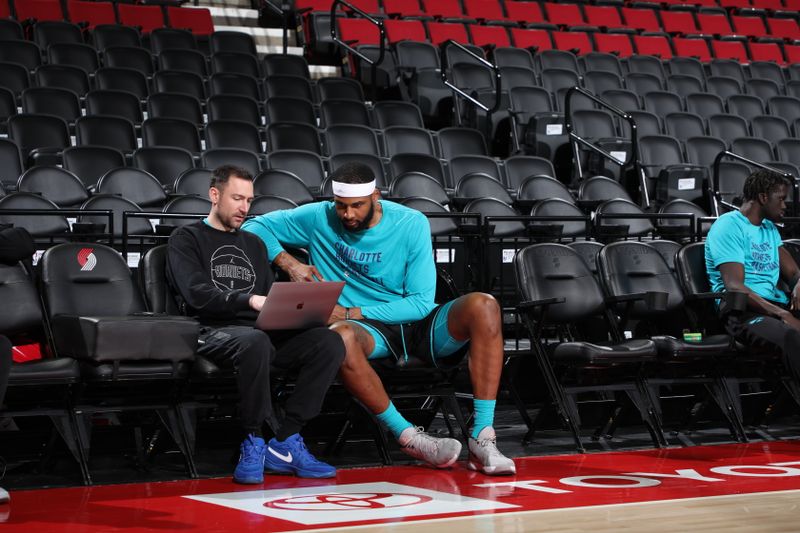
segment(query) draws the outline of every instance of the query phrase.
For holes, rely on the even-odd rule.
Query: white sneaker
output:
[[[511,475],[516,474],[515,464],[513,460],[503,455],[498,449],[496,445],[496,434],[492,427],[488,426],[480,431],[477,439],[470,438],[468,442],[469,453],[468,468],[472,470],[480,471],[488,475]]]
[[[10,501],[10,494],[4,489],[0,487],[0,504],[6,503]]]
[[[458,440],[450,438],[440,438],[434,437],[424,432],[423,427],[409,427],[401,433],[398,439],[402,451],[410,456],[424,461],[438,468],[445,468],[450,466],[457,460],[461,450],[462,444]]]

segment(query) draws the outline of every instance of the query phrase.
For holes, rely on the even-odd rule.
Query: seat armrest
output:
[[[554,297],[545,299],[520,302],[516,307],[520,311],[526,311],[540,307],[546,307],[553,304],[563,303],[566,301],[564,297]]]
[[[641,293],[635,293],[623,295],[617,295],[606,297],[605,301],[610,304],[625,303],[630,303],[638,301],[643,301],[649,311],[665,311],[669,293],[660,291],[648,291]]]

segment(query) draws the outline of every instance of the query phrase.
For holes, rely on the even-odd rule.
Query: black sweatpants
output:
[[[220,366],[232,366],[237,369],[238,388],[241,396],[241,413],[242,425],[247,433],[260,432],[263,422],[267,421],[280,441],[300,431],[305,424],[319,413],[326,393],[337,374],[345,355],[345,347],[339,335],[324,326],[300,332],[277,332],[270,337],[266,332],[247,326],[229,326],[218,328],[201,327],[199,354],[210,359]],[[273,409],[270,382],[271,367],[283,370],[298,370],[295,389],[286,403],[284,420],[278,422]]]
[[[756,348],[777,349],[782,353],[785,365],[795,378],[800,380],[800,331],[784,323],[781,319],[749,312],[738,315],[734,314],[723,315],[723,321],[729,334],[747,346],[751,346]]]
[[[0,335],[0,405],[2,405],[4,398],[9,378],[10,371],[12,363],[12,343],[4,336]]]

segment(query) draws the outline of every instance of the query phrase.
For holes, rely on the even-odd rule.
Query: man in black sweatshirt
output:
[[[195,317],[202,324],[198,354],[222,365],[233,366],[237,371],[238,388],[241,396],[241,418],[245,433],[239,462],[234,472],[234,481],[241,483],[263,483],[263,469],[306,477],[334,477],[336,469],[312,457],[298,433],[308,421],[319,413],[323,400],[343,361],[345,350],[339,335],[323,326],[300,332],[274,332],[269,334],[253,327],[273,280],[272,273],[262,241],[253,234],[239,230],[247,215],[253,196],[252,176],[246,170],[224,165],[214,171],[209,191],[212,207],[207,219],[180,228],[171,235],[168,246],[167,278],[184,314]],[[270,366],[283,369],[298,369],[298,375],[294,392],[286,403],[284,419],[278,423],[273,412],[270,388]],[[261,431],[265,420],[275,432],[275,437],[265,444]]]

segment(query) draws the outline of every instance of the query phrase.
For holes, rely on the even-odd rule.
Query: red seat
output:
[[[534,47],[540,51],[552,49],[552,40],[548,31],[537,29],[530,29],[512,28],[511,33],[514,45],[519,48],[530,48]]]
[[[587,23],[591,25],[600,27],[617,28],[624,26],[619,10],[615,7],[611,6],[584,5],[584,11]]]
[[[750,58],[754,61],[765,61],[774,62],[782,65],[786,62],[779,46],[775,43],[754,43],[750,43]]]
[[[761,9],[765,9],[773,11],[777,11],[785,9],[783,5],[782,0],[751,0],[752,7]]]
[[[11,15],[11,11],[9,3],[9,0],[0,0],[0,18],[9,18]]]
[[[770,35],[784,39],[795,40],[800,39],[800,28],[795,19],[783,18],[768,18],[767,23]]]
[[[15,2],[17,20],[22,21],[30,19],[34,19],[38,21],[57,21],[66,20],[59,0],[26,0]]]
[[[378,27],[366,19],[362,18],[353,18],[337,17],[337,22],[339,30],[339,38],[352,46],[363,45],[376,45],[380,44],[380,33]]]
[[[622,58],[631,56],[634,52],[630,37],[626,34],[608,34],[596,33],[595,36],[596,51],[615,54]]]
[[[164,27],[165,23],[162,11],[160,6],[123,4],[117,4],[120,23],[125,25],[141,27],[143,33],[148,34],[154,29]]]
[[[299,11],[306,11],[310,12],[321,11],[329,11],[334,0],[295,0],[295,9]]]
[[[784,49],[786,55],[787,63],[792,64],[796,63],[800,63],[800,45],[793,45],[785,44]]]
[[[423,16],[424,12],[420,4],[419,0],[384,0],[383,3],[385,13],[392,16],[397,15],[403,17],[414,17]]]
[[[719,6],[727,8],[747,8],[751,7],[750,0],[719,0]]]
[[[702,33],[714,35],[732,35],[733,31],[731,27],[730,22],[727,16],[723,14],[710,14],[698,13],[697,18],[699,27]]]
[[[552,35],[556,50],[557,49],[562,50],[575,51],[576,55],[582,55],[593,51],[593,47],[587,33],[581,32],[553,31]]]
[[[419,20],[400,20],[388,19],[384,21],[387,38],[390,43],[393,43],[404,40],[419,41],[427,41],[427,37],[423,23]]]
[[[547,21],[554,24],[568,26],[572,26],[585,23],[585,20],[578,4],[561,4],[549,2],[545,2],[544,7],[547,17]]]
[[[79,0],[69,0],[67,6],[69,16],[69,20],[75,23],[87,23],[87,27],[91,29],[98,25],[105,24],[116,24],[116,16],[112,2],[99,2]]]
[[[461,8],[461,6],[458,0],[424,0],[425,9],[425,13],[432,16],[443,18],[466,18]]]
[[[712,43],[712,49],[715,57],[722,59],[732,59],[737,60],[743,63],[748,63],[749,59],[743,43],[739,41],[724,41],[714,40]]]
[[[507,1],[505,5],[508,18],[515,21],[525,23],[536,23],[545,21],[541,8],[538,2],[515,2]]]
[[[167,7],[167,14],[171,28],[186,29],[197,35],[209,35],[214,32],[214,26],[210,10],[206,8],[172,7]]]
[[[673,34],[679,34],[683,35],[699,32],[693,13],[684,11],[661,11],[661,18],[664,31]]]
[[[675,55],[683,57],[694,57],[703,62],[710,61],[712,57],[706,39],[674,37],[673,40],[673,44],[675,48]]]
[[[633,38],[637,53],[641,55],[651,55],[660,57],[662,59],[669,59],[672,57],[672,53],[669,40],[663,36],[649,36],[635,35]]]
[[[349,3],[367,13],[372,14],[377,14],[381,13],[381,9],[378,0],[349,0]]]
[[[731,17],[733,28],[736,34],[749,36],[750,37],[764,37],[768,35],[768,33],[763,21],[760,17],[749,17],[735,16],[735,15]]]
[[[511,43],[506,28],[502,26],[492,26],[470,25],[469,28],[472,38],[472,43],[479,46],[493,45],[497,47],[510,47]]]
[[[785,8],[786,10],[791,11],[796,11],[794,12],[800,11],[800,0],[784,0]]]
[[[431,43],[437,45],[443,42],[451,39],[462,44],[466,44],[470,42],[465,25],[458,23],[450,23],[428,22],[427,25]]]
[[[622,8],[622,13],[627,26],[628,27],[644,31],[662,31],[654,10],[648,9]]]
[[[464,0],[464,6],[467,16],[471,18],[480,19],[490,21],[504,21],[509,20],[505,15],[501,6],[497,0]]]

